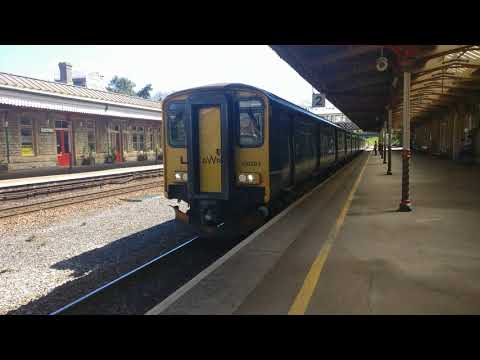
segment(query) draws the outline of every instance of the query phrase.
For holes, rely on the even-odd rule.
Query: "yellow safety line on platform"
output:
[[[322,247],[311,267],[305,279],[302,287],[300,291],[297,295],[294,302],[289,310],[288,315],[304,315],[309,305],[310,301],[319,279],[321,272],[326,261],[334,241],[338,234],[344,222],[346,216],[349,210],[355,193],[358,187],[371,154],[370,152],[350,192],[346,202],[339,215],[337,218],[334,226],[330,232],[326,242]]]

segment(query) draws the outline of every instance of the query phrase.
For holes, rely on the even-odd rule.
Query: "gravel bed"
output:
[[[164,198],[160,188],[121,195],[13,217],[0,220],[0,314],[47,314],[88,292],[158,255],[194,235],[193,231],[187,226],[174,221],[174,211],[167,205],[175,203]],[[186,207],[183,202],[180,207],[184,211]]]

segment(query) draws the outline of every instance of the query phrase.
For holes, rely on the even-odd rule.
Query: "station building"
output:
[[[74,84],[72,77],[71,65],[67,63],[60,63],[60,80],[48,81],[0,72],[0,171],[78,166],[93,166],[97,164],[112,163],[138,162],[161,159],[161,125],[162,119],[161,102],[111,92],[88,86],[88,81],[79,81]]]
[[[347,130],[348,130],[359,133],[363,131],[344,114],[340,112],[336,111],[338,112],[331,112],[319,114],[325,118],[329,121]]]
[[[416,123],[412,130],[412,147],[416,150],[451,159],[458,160],[465,144],[472,144],[474,151],[474,159],[476,163],[480,163],[480,104],[458,104],[442,113],[438,113],[433,117],[422,122]]]

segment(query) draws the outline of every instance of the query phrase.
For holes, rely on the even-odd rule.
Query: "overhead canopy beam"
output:
[[[320,67],[347,59],[351,58],[380,49],[383,46],[379,45],[349,45],[348,49],[340,52],[335,53],[329,56],[325,56],[321,58],[317,58],[314,60],[310,60],[306,61],[307,64],[315,66]]]
[[[322,45],[315,46],[306,45],[280,46],[270,46],[305,79],[317,90],[326,92],[327,99],[364,130],[377,130],[383,123],[375,119],[384,119],[385,106],[391,105],[396,116],[403,100],[403,80],[404,66],[408,65],[408,71],[411,75],[409,98],[411,105],[412,118],[418,118],[453,104],[466,97],[473,99],[480,89],[480,84],[475,82],[480,76],[480,65],[476,58],[480,49],[479,45],[424,45],[420,46],[400,45]],[[388,58],[389,65],[386,71],[378,71],[376,64],[381,48],[385,49],[384,56]],[[396,76],[398,81],[393,81]]]
[[[439,57],[442,57],[450,54],[455,53],[472,48],[472,45],[437,45],[434,50],[429,51],[425,51],[417,56],[417,60],[423,61]]]

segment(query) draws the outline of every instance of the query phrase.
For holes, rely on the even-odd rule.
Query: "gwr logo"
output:
[[[221,157],[217,156],[209,155],[209,156],[202,158],[202,164],[222,164],[222,161]]]

